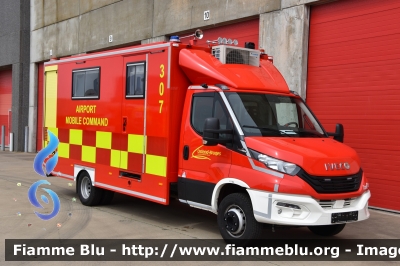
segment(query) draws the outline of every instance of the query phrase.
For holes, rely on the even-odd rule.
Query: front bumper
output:
[[[358,211],[358,222],[369,218],[370,214],[368,210],[368,201],[371,195],[369,190],[363,193],[360,197],[344,200],[334,200],[330,202],[320,202],[309,196],[266,192],[257,190],[247,189],[252,202],[255,219],[259,222],[264,223],[285,225],[300,226],[327,225],[332,224],[331,219],[333,213],[353,212]]]

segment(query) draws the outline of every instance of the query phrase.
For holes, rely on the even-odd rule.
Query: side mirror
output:
[[[214,146],[218,144],[219,137],[219,133],[218,132],[220,128],[219,118],[206,118],[205,121],[203,129],[203,144],[206,146]]]
[[[336,128],[335,133],[329,133],[328,131],[328,135],[331,136],[335,137],[333,139],[337,140],[338,141],[343,143],[344,139],[344,128],[342,124],[336,124]]]

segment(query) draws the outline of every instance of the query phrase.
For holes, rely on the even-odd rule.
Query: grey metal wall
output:
[[[0,0],[0,67],[8,67],[12,68],[12,131],[14,134],[14,149],[21,152],[24,148],[24,127],[28,125],[29,82],[30,58],[30,0]]]

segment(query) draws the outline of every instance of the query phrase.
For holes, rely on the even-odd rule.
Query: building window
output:
[[[131,63],[127,64],[126,85],[126,98],[144,98],[145,88],[145,81],[146,83],[145,74],[145,65],[144,61],[139,63]]]
[[[92,69],[87,69],[73,70],[73,81],[72,98],[89,98],[98,99],[100,94],[99,90],[100,80],[100,68],[90,68]]]

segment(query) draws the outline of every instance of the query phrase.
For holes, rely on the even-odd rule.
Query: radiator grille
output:
[[[319,204],[323,209],[332,209],[334,205],[336,202],[336,200],[321,200],[320,199]],[[354,200],[355,199],[345,199],[344,202],[343,208],[347,208],[352,206],[351,205]]]
[[[350,192],[357,191],[360,187],[362,176],[362,171],[360,168],[360,171],[354,175],[344,176],[335,176],[331,177],[321,176],[314,176],[310,175],[303,170],[301,170],[297,175],[310,185],[316,192],[321,193],[337,193]]]

